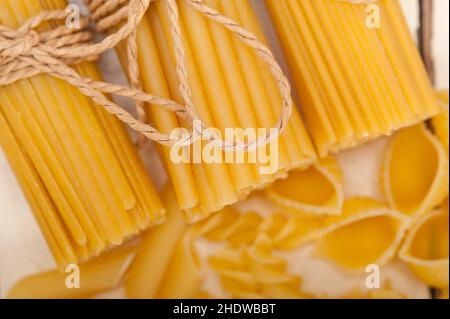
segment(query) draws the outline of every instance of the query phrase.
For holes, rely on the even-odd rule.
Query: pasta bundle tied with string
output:
[[[284,177],[289,170],[309,165],[315,158],[315,153],[298,113],[292,106],[289,83],[267,47],[265,38],[249,1],[221,0],[193,1],[156,0],[151,2],[135,33],[118,50],[124,67],[128,70],[130,81],[138,90],[141,84],[144,90],[171,99],[184,106],[192,119],[201,119],[204,127],[214,127],[220,130],[222,137],[227,128],[256,129],[277,127],[281,134],[278,140],[277,164],[274,174],[260,175],[261,160],[249,161],[250,154],[258,151],[249,149],[249,145],[264,147],[270,152],[269,146],[264,144],[264,138],[251,141],[241,147],[228,140],[222,142],[225,150],[222,159],[229,155],[226,145],[246,159],[241,162],[230,161],[174,163],[169,148],[160,148],[161,154],[181,208],[186,211],[189,220],[194,221],[203,218],[227,205],[233,204],[253,190],[264,187],[279,177]],[[99,30],[115,34],[133,3],[132,1],[86,1]],[[146,109],[150,122],[160,131],[167,134],[182,125],[190,129],[190,124],[179,120],[172,112],[151,106]],[[195,144],[198,148],[205,150],[205,145]],[[141,83],[136,82],[137,77],[141,79]]]
[[[434,96],[432,87],[397,0],[322,0],[312,1],[290,0],[281,1],[267,0],[266,2],[289,63],[300,105],[305,116],[305,121],[319,154],[323,156],[343,150],[384,135],[389,135],[396,130],[418,123],[439,113],[439,106]]]
[[[0,7],[0,117],[0,142],[18,179],[56,260],[60,266],[84,261],[113,246],[122,244],[125,240],[152,225],[163,221],[165,211],[156,191],[125,129],[117,119],[98,107],[68,83],[43,73],[56,74],[44,70],[57,66],[60,75],[68,70],[74,74],[82,74],[96,80],[101,77],[93,64],[81,61],[92,60],[96,54],[89,54],[82,58],[68,57],[56,60],[48,52],[69,50],[89,44],[92,35],[83,28],[88,22],[82,18],[80,30],[72,30],[61,24],[68,15],[63,11],[67,3],[63,0],[0,0]],[[67,64],[76,64],[73,70]]]

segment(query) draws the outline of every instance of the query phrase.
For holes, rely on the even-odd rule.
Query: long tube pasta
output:
[[[335,0],[321,0],[313,1],[291,0],[282,1],[266,0],[267,6],[280,39],[289,64],[300,106],[305,116],[305,121],[319,154],[323,157],[384,135],[389,135],[398,129],[416,124],[437,114],[439,109],[429,80],[417,49],[409,32],[398,1],[381,0],[374,4],[379,10],[371,11],[367,5]],[[380,25],[373,24],[370,14],[380,16]]]
[[[18,178],[57,262],[62,267],[67,264],[82,262],[99,254],[111,246],[122,244],[129,237],[162,220],[164,216],[164,209],[156,191],[149,179],[127,132],[113,116],[98,108],[75,88],[64,82],[47,75],[40,75],[0,88],[0,142]],[[64,8],[67,3],[62,0],[45,0],[21,1],[1,0],[0,5],[0,23],[13,28],[19,27],[21,23],[43,11]],[[74,67],[82,74],[95,79],[101,78],[93,63],[84,63]],[[44,24],[45,29],[57,27],[53,22]]]

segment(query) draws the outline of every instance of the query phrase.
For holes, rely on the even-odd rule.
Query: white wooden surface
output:
[[[53,268],[54,263],[33,216],[2,151],[0,149],[0,297],[4,296],[8,290],[17,280],[26,275]],[[289,267],[291,271],[303,276],[303,286],[307,291],[331,295],[344,293],[350,289],[363,286],[364,278],[360,276],[349,275],[321,260],[311,258],[311,247],[307,246],[289,257],[290,262]],[[380,163],[387,139],[381,139],[375,143],[341,154],[339,160],[345,170],[346,190],[346,196],[364,195],[380,198],[379,183],[378,179]],[[449,0],[435,0],[435,28],[434,49],[437,72],[437,88],[448,88],[449,77],[448,73],[449,63],[448,59],[449,53]],[[424,298],[428,297],[427,287],[414,278],[400,262],[394,262],[383,270],[384,279],[390,279],[394,287],[412,298]],[[401,0],[412,31],[417,29],[417,0]],[[115,79],[119,70],[118,64],[111,62],[111,56],[106,63],[102,62],[103,70],[109,79]],[[253,0],[261,17],[265,21],[264,25],[267,31],[271,34],[271,29],[264,11],[262,0]],[[217,280],[212,273],[208,272],[208,279],[204,285],[210,291],[220,293],[219,287],[215,284]],[[152,156],[149,150],[146,154],[147,164],[155,162],[147,160]],[[203,256],[210,250],[203,244]],[[156,176],[160,185],[162,182],[163,176]],[[120,292],[111,296],[120,296]],[[276,42],[271,35],[272,42]],[[279,50],[275,49],[277,56]],[[154,175],[156,169],[152,169]]]

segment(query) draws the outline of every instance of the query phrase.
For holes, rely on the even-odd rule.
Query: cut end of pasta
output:
[[[449,165],[448,158],[444,149],[437,138],[430,133],[425,127],[424,123],[398,132],[391,142],[388,148],[384,164],[382,175],[383,186],[386,198],[391,207],[412,217],[416,218],[431,210],[442,202],[448,193],[448,185]]]
[[[328,158],[304,170],[295,170],[285,179],[276,182],[270,187],[266,191],[269,197],[289,214],[296,216],[309,217],[328,215],[340,215],[344,199],[343,188],[343,178],[341,170],[337,161],[333,158]]]
[[[316,250],[317,255],[323,257],[348,270],[360,271],[364,271],[367,266],[374,264],[381,266],[387,263],[395,254],[401,242],[409,224],[409,219],[402,214],[393,210],[388,209],[381,204],[371,199],[363,198],[353,198],[345,202],[342,216],[330,217],[325,221],[325,225],[318,236]]]
[[[422,280],[431,286],[437,288],[448,288],[449,282],[449,217],[448,210],[444,209],[434,211],[423,216],[417,220],[408,234],[402,247],[399,253],[400,259],[407,263],[411,270]]]

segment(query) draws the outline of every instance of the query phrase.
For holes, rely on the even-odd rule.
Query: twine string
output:
[[[289,83],[281,68],[268,48],[263,45],[254,35],[231,19],[224,16],[212,8],[206,5],[200,0],[183,0],[192,8],[214,22],[220,24],[232,32],[245,44],[254,49],[257,54],[268,66],[278,84],[282,100],[281,116],[275,127],[277,128],[276,133],[272,130],[258,140],[247,143],[238,143],[210,138],[221,148],[227,150],[242,150],[246,151],[267,144],[275,137],[282,133],[287,125],[292,111],[291,88]],[[202,130],[207,129],[198,114],[192,98],[185,51],[183,45],[179,17],[178,5],[176,0],[165,0],[176,61],[176,73],[179,84],[179,89],[187,113],[200,124],[192,127],[196,134],[193,136],[201,136]],[[122,0],[110,1],[86,0],[89,9],[93,12],[92,16],[96,18],[96,26],[98,31],[109,31],[125,19],[129,21],[132,2],[128,4]],[[128,74],[130,81],[138,79],[137,52],[135,40],[132,33],[127,40]],[[153,2],[158,0],[149,0]]]
[[[62,26],[50,31],[39,32],[35,29],[45,21],[66,19],[70,14],[62,10],[45,11],[26,21],[18,28],[14,30],[0,24],[0,87],[40,74],[48,74],[65,81],[76,87],[85,95],[137,132],[149,139],[170,147],[176,143],[192,144],[196,138],[202,138],[202,130],[207,129],[199,117],[193,102],[188,73],[186,57],[182,43],[177,0],[86,0],[88,7],[91,11],[91,19],[95,20],[97,31],[106,31],[122,22],[118,29],[97,43],[92,43],[92,33],[87,31],[89,19],[81,18],[81,29],[70,29]],[[166,1],[176,59],[176,71],[184,106],[173,101],[143,92],[140,80],[136,35],[138,26],[153,1]],[[250,32],[231,19],[205,4],[200,0],[181,0],[210,20],[223,26],[238,37],[244,44],[255,50],[257,54],[268,66],[278,85],[282,100],[281,116],[276,125],[276,134],[268,133],[265,137],[246,143],[226,141],[212,138],[208,141],[216,142],[221,149],[234,151],[239,150],[248,151],[264,145],[283,132],[287,125],[292,111],[291,87],[284,73],[269,49],[265,46]],[[128,73],[130,88],[83,77],[70,66],[81,62],[94,60],[101,54],[115,47],[124,39],[127,45]],[[144,103],[165,108],[175,112],[178,117],[190,123],[197,120],[200,125],[192,125],[192,132],[183,141],[161,132],[146,122]],[[104,94],[111,94],[129,98],[135,102],[137,111],[137,119],[121,107],[108,99]],[[375,0],[339,0],[353,3],[370,2]]]
[[[183,119],[187,121],[192,120],[186,112],[184,107],[173,101],[145,93],[135,89],[94,80],[80,76],[70,65],[97,58],[96,49],[92,50],[86,55],[67,54],[62,58],[60,52],[77,52],[80,47],[86,48],[91,45],[88,41],[93,37],[84,29],[79,30],[64,28],[59,28],[41,33],[34,30],[44,21],[65,19],[69,14],[64,11],[48,11],[28,20],[19,28],[15,30],[0,24],[0,86],[12,84],[20,80],[26,79],[39,74],[48,74],[63,80],[78,88],[80,92],[90,98],[96,103],[128,125],[134,130],[142,134],[149,139],[155,140],[164,145],[171,146],[175,142],[169,139],[167,135],[160,132],[153,127],[136,119],[128,112],[107,98],[104,94],[111,94],[126,97],[139,102],[149,103],[166,108],[175,112]]]

